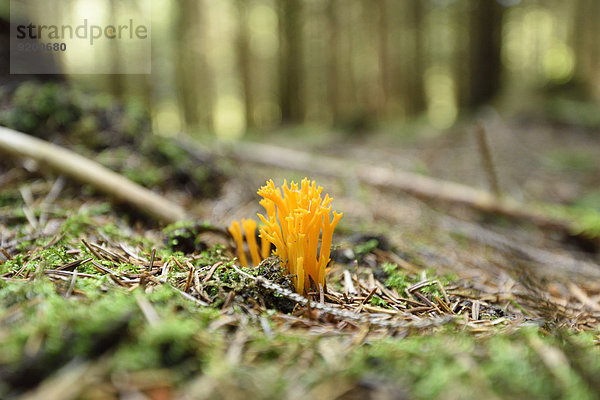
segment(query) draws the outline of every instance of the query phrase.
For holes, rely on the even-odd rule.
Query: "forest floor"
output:
[[[145,399],[274,399],[278,398],[351,399],[600,398],[599,357],[600,288],[597,237],[583,243],[556,231],[442,202],[420,200],[397,191],[373,188],[350,177],[312,176],[333,198],[333,208],[344,213],[335,235],[326,293],[310,293],[308,303],[289,294],[287,280],[270,260],[255,268],[240,268],[225,228],[233,219],[252,218],[260,210],[256,190],[270,178],[280,185],[284,179],[300,181],[306,174],[262,165],[243,165],[225,157],[215,161],[221,188],[211,197],[198,194],[196,186],[159,181],[153,188],[197,215],[196,221],[162,227],[129,207],[116,205],[89,186],[82,186],[26,160],[8,159],[0,161],[0,398],[55,399]],[[542,123],[505,123],[495,116],[486,129],[501,192],[517,199],[599,209],[600,139],[598,133]],[[260,138],[269,143],[344,160],[352,164],[378,165],[485,188],[489,182],[472,129],[466,125],[438,135],[377,135],[354,137],[289,132]],[[98,157],[110,166],[111,154]]]

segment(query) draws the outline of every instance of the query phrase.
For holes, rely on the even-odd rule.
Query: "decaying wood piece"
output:
[[[523,203],[507,197],[498,197],[487,191],[461,184],[442,180],[400,170],[370,165],[351,163],[346,161],[265,144],[242,142],[233,145],[225,155],[239,161],[333,177],[354,178],[364,184],[374,186],[384,190],[401,191],[422,199],[439,201],[464,206],[479,211],[503,216],[531,223],[541,228],[559,231],[569,235],[574,234],[575,229],[571,221],[554,218]]]
[[[32,159],[51,168],[56,171],[79,182],[93,186],[98,190],[114,198],[118,201],[128,203],[148,216],[165,223],[170,223],[187,219],[187,215],[182,207],[112,171],[93,161],[64,148],[11,129],[0,127],[0,151],[8,155]]]

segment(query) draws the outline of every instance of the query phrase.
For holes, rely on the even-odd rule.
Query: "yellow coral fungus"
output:
[[[255,236],[257,223],[253,220],[242,219],[241,223],[235,220],[228,229],[236,244],[239,263],[245,267],[249,265],[244,250],[244,233],[253,266],[268,257],[272,243],[275,247],[275,253],[282,261],[288,273],[293,276],[293,281],[297,292],[301,294],[311,289],[311,281],[316,285],[324,285],[325,279],[326,267],[330,260],[330,254],[333,232],[343,214],[335,211],[331,214],[331,199],[327,193],[323,199],[321,195],[323,188],[305,178],[299,187],[294,181],[288,185],[286,180],[280,188],[275,186],[272,180],[258,190],[258,194],[263,198],[260,203],[266,211],[266,216],[257,214],[264,224],[259,230],[261,241],[260,255]]]
[[[309,290],[311,286],[311,280],[316,284],[324,285],[326,267],[330,259],[330,251],[333,232],[343,214],[334,211],[331,219],[331,199],[327,193],[323,199],[321,195],[323,188],[305,178],[301,183],[300,189],[293,181],[288,185],[286,180],[281,188],[277,188],[271,180],[257,192],[263,199],[259,202],[266,209],[266,216],[257,214],[265,226],[260,228],[260,237],[266,239],[276,247],[275,254],[281,258],[289,274],[294,275],[294,283],[298,294]]]
[[[242,266],[247,266],[247,260],[244,252],[243,245],[244,241],[243,240],[243,236],[242,229],[238,221],[233,221],[231,225],[229,226],[228,230],[233,238],[236,245],[238,258],[239,261]]]
[[[251,257],[252,263],[255,266],[259,264],[261,260],[256,240],[256,231],[257,225],[256,221],[252,220],[242,220],[242,223],[246,239],[249,249]]]
[[[261,238],[261,248],[259,253],[259,251],[256,239],[256,234],[257,222],[250,219],[242,219],[241,222],[237,221],[232,222],[228,229],[236,245],[238,260],[243,267],[247,267],[248,263],[244,248],[244,236],[245,236],[253,266],[255,266],[259,264],[261,260],[268,257],[270,249],[270,243],[265,239]]]

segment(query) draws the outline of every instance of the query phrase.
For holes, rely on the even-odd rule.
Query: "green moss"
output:
[[[138,165],[132,165],[130,166],[125,166],[121,171],[124,176],[137,183],[143,186],[148,187],[156,187],[161,185],[165,180],[165,176],[161,168],[156,166],[150,165],[146,165],[142,166]]]
[[[375,306],[386,308],[389,308],[389,304],[384,300],[380,297],[376,295],[373,295],[369,301],[369,303]]]
[[[422,281],[422,276],[412,275],[407,273],[395,264],[387,262],[382,265],[382,269],[387,277],[385,280],[385,286],[395,289],[401,296],[405,294],[406,289]],[[443,295],[439,286],[439,285],[433,281],[438,281],[443,287],[451,283],[457,279],[456,275],[452,274],[441,275],[437,274],[435,270],[430,269],[425,271],[425,277],[432,283],[419,289],[419,292],[426,295],[431,299],[435,297],[443,298]]]
[[[377,239],[370,239],[363,243],[361,243],[357,245],[353,248],[354,253],[356,257],[359,261],[367,254],[371,252],[378,247],[379,243]]]
[[[198,333],[219,315],[213,310],[196,311],[196,304],[184,299],[176,292],[167,287],[156,288],[153,293],[146,295],[140,292],[131,293],[115,288],[107,294],[93,296],[89,298],[65,298],[60,295],[56,286],[45,278],[28,281],[0,282],[0,318],[18,306],[21,312],[0,327],[0,336],[6,339],[0,347],[0,370],[11,371],[5,376],[8,382],[17,382],[22,374],[36,373],[30,378],[44,377],[74,358],[92,358],[111,350],[115,351],[111,362],[115,371],[173,367],[181,369],[185,363],[187,371],[198,371],[201,365],[206,342],[197,338]],[[161,318],[156,324],[149,325],[141,312],[136,300],[137,296],[145,296]],[[39,348],[32,354],[26,355],[28,342],[36,338],[41,340]],[[32,357],[38,360],[39,365],[31,365],[26,361]]]
[[[589,389],[579,376],[566,365],[561,384],[556,381],[556,371],[551,373],[538,353],[530,345],[533,336],[545,346],[554,347],[561,344],[551,338],[541,336],[534,330],[524,330],[511,335],[500,335],[487,339],[475,339],[467,335],[451,332],[429,336],[415,336],[400,340],[385,339],[360,348],[351,355],[349,373],[355,377],[369,375],[389,378],[401,387],[408,388],[412,398],[421,399],[450,398],[489,398],[491,395],[514,399],[579,398],[594,398]],[[591,347],[592,343],[588,342],[584,346],[598,356],[598,350]],[[594,366],[594,371],[599,371],[598,366]]]
[[[590,128],[596,128],[600,126],[600,117],[596,103],[570,98],[566,96],[554,96],[546,103],[546,111],[548,116],[551,120],[563,123]]]
[[[400,269],[397,264],[387,262],[382,265],[383,271],[387,274],[387,278],[385,281],[385,286],[395,289],[400,293],[404,293],[404,290],[410,286],[415,283],[415,278],[411,278]]]
[[[169,225],[163,229],[163,233],[165,234],[168,248],[172,250],[180,249],[184,247],[192,249],[196,248],[199,245],[198,230],[194,222],[190,221],[181,221]]]
[[[216,245],[216,246],[210,249],[201,252],[199,256],[194,263],[195,266],[202,266],[213,265],[218,262],[224,262],[230,264],[231,260],[224,252],[225,249],[220,245]]]
[[[100,227],[100,231],[113,240],[123,240],[127,237],[122,231],[115,223],[110,222],[105,224],[104,224]]]
[[[571,226],[572,234],[577,235],[581,235],[588,238],[595,238],[600,236],[600,210],[591,207],[575,205],[569,206],[554,204],[546,204],[538,206],[538,208],[551,217],[554,218],[571,222]]]
[[[560,172],[592,172],[596,167],[596,156],[592,153],[587,153],[581,150],[575,151],[559,150],[561,151],[554,151],[548,154],[546,164],[549,169]]]
[[[2,190],[0,193],[0,207],[19,207],[24,204],[23,199],[21,195],[18,190]]]
[[[77,237],[86,230],[92,223],[90,218],[87,213],[77,213],[79,214],[74,214],[66,219],[62,225],[61,229],[61,233],[66,235],[73,236]]]
[[[131,371],[169,367],[176,367],[179,371],[185,366],[189,373],[199,371],[202,363],[202,354],[205,350],[199,341],[194,338],[201,327],[196,320],[170,317],[155,325],[147,327],[140,332],[135,341],[128,346],[121,348],[112,361],[115,370]]]
[[[28,81],[18,86],[12,94],[7,90],[0,98],[3,107],[0,113],[0,123],[5,126],[46,138],[57,132],[64,132],[70,135],[73,142],[85,143],[90,148],[104,148],[113,143],[131,143],[146,131],[148,126],[148,115],[138,103],[128,102],[122,107],[115,105],[115,99],[106,94],[87,94],[66,84],[56,83],[40,83]]]
[[[19,270],[23,267],[26,254],[20,253],[3,263],[0,263],[0,275],[10,272],[15,272]]]

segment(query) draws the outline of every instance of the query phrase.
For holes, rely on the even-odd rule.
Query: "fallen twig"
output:
[[[487,191],[454,182],[446,181],[400,170],[365,164],[351,164],[343,160],[308,153],[262,143],[238,142],[232,145],[221,155],[238,161],[339,178],[352,177],[364,184],[392,191],[401,191],[422,199],[440,201],[465,206],[478,211],[499,215],[531,223],[543,229],[563,232],[568,235],[577,235],[577,230],[572,221],[553,217],[531,206],[505,196],[498,197]],[[201,148],[192,139],[182,139],[187,147],[195,147],[194,152],[208,151]]]
[[[168,223],[184,220],[189,218],[182,207],[112,171],[95,162],[67,149],[8,128],[0,127],[0,150],[8,155],[32,159],[49,167],[79,182],[90,185],[102,192],[109,195],[119,201],[129,203],[147,215],[157,220]]]
[[[357,314],[353,312],[334,307],[330,305],[309,300],[309,299],[266,279],[262,276],[255,277],[234,266],[231,267],[239,274],[254,281],[258,285],[277,294],[295,302],[305,307],[321,311],[332,316],[342,319],[365,323],[385,328],[401,329],[404,328],[415,328],[420,329],[431,328],[449,323],[456,319],[454,316],[450,315],[425,319],[413,320],[408,321],[395,319],[383,318],[377,315],[365,314]],[[395,312],[394,316],[400,316],[404,314]]]

